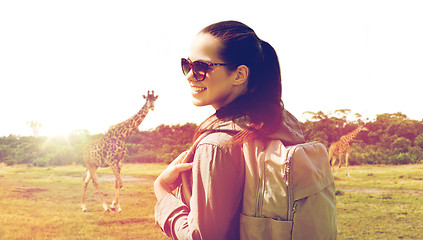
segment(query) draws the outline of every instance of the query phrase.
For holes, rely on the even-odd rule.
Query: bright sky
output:
[[[422,102],[423,58],[423,2],[416,0],[393,0],[275,1],[257,0],[230,1],[226,0],[200,1],[109,1],[101,0],[45,1],[15,0],[0,2],[0,137],[12,134],[24,136],[33,134],[27,121],[38,121],[42,123],[41,135],[67,134],[74,130],[85,129],[92,134],[106,132],[109,126],[126,120],[138,111],[146,101],[141,96],[151,89],[160,96],[155,104],[156,110],[148,115],[139,130],[149,130],[161,124],[173,125],[193,122],[198,124],[214,112],[211,107],[198,108],[192,105],[189,87],[180,69],[180,58],[188,56],[190,45],[195,36],[203,27],[220,20],[239,20],[253,28],[261,39],[268,41],[277,51],[281,64],[283,84],[283,98],[286,108],[300,119],[305,111],[322,111],[326,112],[347,108],[370,118],[376,114],[402,112],[412,119],[423,120]]]

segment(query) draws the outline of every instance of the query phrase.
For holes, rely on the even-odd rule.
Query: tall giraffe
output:
[[[350,176],[349,173],[348,166],[348,162],[350,147],[350,142],[362,131],[369,131],[367,128],[362,125],[359,125],[355,130],[345,135],[341,136],[339,140],[336,142],[331,144],[330,148],[329,149],[329,161],[331,161],[332,168],[332,172],[334,172],[335,163],[338,155],[339,157],[339,164],[337,170],[338,171],[341,166],[342,160],[342,155],[345,155],[345,159],[347,170],[347,175]]]
[[[127,151],[125,144],[127,137],[137,130],[138,127],[145,118],[150,109],[154,111],[154,103],[158,96],[154,96],[154,91],[150,94],[149,90],[147,96],[143,95],[146,100],[146,102],[139,112],[127,120],[119,124],[111,126],[108,131],[103,137],[89,145],[84,154],[84,161],[88,170],[83,181],[83,192],[81,204],[82,211],[85,212],[86,210],[85,202],[86,190],[90,180],[92,179],[93,184],[95,187],[99,196],[103,207],[105,211],[109,211],[109,208],[104,200],[98,185],[97,178],[95,173],[98,167],[111,167],[112,171],[115,176],[115,198],[110,207],[113,211],[117,207],[120,213],[122,210],[119,203],[119,191],[122,187],[122,181],[120,177],[120,173],[125,155]]]

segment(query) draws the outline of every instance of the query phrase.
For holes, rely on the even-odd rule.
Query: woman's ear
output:
[[[236,75],[234,81],[234,85],[241,85],[245,83],[247,83],[249,72],[249,68],[245,65],[241,65],[239,66],[238,66],[236,70],[235,69]]]

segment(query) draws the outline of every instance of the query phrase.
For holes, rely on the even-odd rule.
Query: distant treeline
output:
[[[362,132],[352,141],[349,163],[353,165],[362,164],[400,164],[419,163],[423,158],[423,121],[412,120],[402,113],[376,115],[376,120],[361,122],[359,113],[355,115],[355,119],[351,120],[351,110],[343,109],[330,114],[308,112],[309,116],[307,121],[300,123],[307,141],[319,141],[329,147],[331,143],[338,141],[340,137],[352,131],[360,124],[364,124],[370,131]],[[19,164],[27,164],[33,166],[66,165],[73,164],[83,164],[82,156],[85,148],[90,142],[103,136],[104,134],[90,135],[88,131],[76,131],[66,137],[62,136],[50,137],[14,136],[0,137],[0,161],[8,165]],[[150,131],[140,131],[133,134],[127,139],[128,154],[125,161],[133,163],[160,162],[168,163],[189,147],[197,125],[192,123],[188,123],[184,125],[161,125]]]

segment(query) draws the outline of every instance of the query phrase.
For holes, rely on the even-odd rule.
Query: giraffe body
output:
[[[364,131],[368,131],[368,129],[361,125],[358,127],[353,131],[345,135],[341,136],[339,140],[336,142],[331,144],[330,148],[329,149],[329,161],[331,161],[332,168],[332,172],[335,172],[335,164],[337,157],[339,162],[338,167],[336,171],[337,172],[341,166],[342,162],[342,156],[345,156],[345,162],[347,169],[347,174],[349,177],[348,162],[350,147],[350,142],[354,139],[355,139],[359,132]]]
[[[145,118],[149,110],[154,110],[154,102],[158,96],[154,96],[154,90],[150,95],[150,91],[148,91],[148,95],[144,96],[146,102],[139,112],[129,119],[119,124],[111,126],[105,136],[97,140],[90,144],[84,153],[84,161],[88,170],[83,181],[83,192],[81,204],[81,209],[86,212],[85,199],[87,187],[91,179],[96,189],[103,207],[105,211],[110,211],[109,208],[105,202],[98,185],[98,181],[95,173],[98,167],[110,167],[115,175],[115,198],[110,207],[113,211],[117,208],[118,213],[122,211],[119,202],[119,191],[122,187],[122,182],[120,174],[123,163],[127,150],[125,143],[126,139],[134,132],[136,131],[138,127]]]

